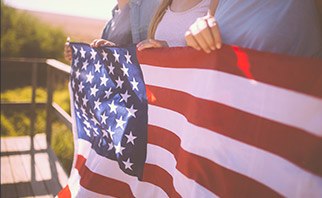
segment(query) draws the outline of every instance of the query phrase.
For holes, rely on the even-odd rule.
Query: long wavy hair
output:
[[[157,27],[164,15],[169,5],[171,5],[172,1],[173,0],[163,0],[161,4],[160,4],[151,21],[150,24],[148,32],[148,38],[150,39],[154,39],[155,34]]]

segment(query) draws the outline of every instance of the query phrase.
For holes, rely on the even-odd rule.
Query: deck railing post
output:
[[[53,69],[50,67],[52,66],[47,65],[47,96],[46,113],[46,135],[47,145],[50,146],[51,144],[52,126],[52,112],[53,94]]]
[[[30,121],[30,139],[31,163],[31,181],[35,181],[36,180],[35,175],[35,168],[34,163],[35,165],[34,152],[34,136],[35,132],[36,114],[36,98],[37,80],[37,63],[33,63],[32,66],[32,73],[31,77],[32,93],[31,103],[30,114],[31,112]]]
[[[32,137],[34,136],[35,128],[36,112],[35,113],[36,105],[36,98],[37,80],[37,63],[33,63],[32,66],[32,73],[31,80],[32,90],[31,107],[31,121],[30,132],[30,136]]]

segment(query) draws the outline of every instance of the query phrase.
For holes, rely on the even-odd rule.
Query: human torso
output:
[[[117,23],[113,22],[117,16],[116,17],[116,12],[113,17],[106,25],[104,29],[102,34],[102,38],[114,42],[119,45],[128,45],[133,43],[137,43],[147,38],[147,30],[151,19],[153,15],[155,10],[159,4],[160,0],[129,0],[128,5],[129,9],[127,12],[128,17],[123,17],[123,19],[117,21]],[[117,37],[111,38],[111,34],[118,35],[111,32],[116,30],[112,28],[113,26],[116,28],[127,27],[123,28],[121,34]],[[114,41],[121,40],[117,42]]]
[[[216,12],[215,17],[219,25],[222,37],[224,43],[264,51],[283,53],[292,55],[313,56],[321,56],[322,51],[321,30],[318,20],[318,14],[315,7],[314,0],[251,0],[220,0]]]
[[[210,0],[202,0],[193,7],[187,10],[179,12],[172,11],[169,7],[166,11],[163,17],[157,27],[154,38],[157,40],[163,40],[167,42],[170,47],[175,46],[185,46],[186,44],[184,35],[189,28],[192,23],[199,17],[204,16],[207,12],[210,4]]]

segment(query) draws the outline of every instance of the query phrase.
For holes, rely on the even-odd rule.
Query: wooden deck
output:
[[[51,148],[47,148],[45,134],[38,134],[34,136],[33,141],[31,141],[31,137],[27,136],[15,137],[9,137],[1,138],[1,198],[14,197],[54,197],[67,182],[67,176],[65,172],[58,161],[58,160]]]

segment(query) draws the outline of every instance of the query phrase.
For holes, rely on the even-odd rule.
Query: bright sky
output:
[[[4,0],[4,3],[13,7],[21,9],[37,11],[56,13],[69,15],[86,17],[98,19],[103,19],[105,20],[111,18],[111,11],[116,4],[117,0]]]

